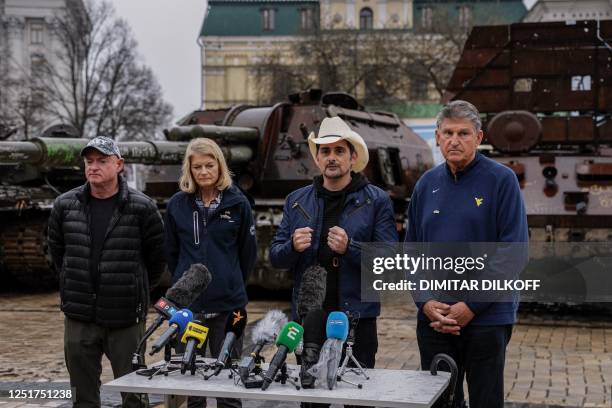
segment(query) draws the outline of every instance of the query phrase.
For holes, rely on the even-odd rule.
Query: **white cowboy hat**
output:
[[[309,148],[315,162],[317,151],[316,145],[334,143],[340,140],[345,140],[353,146],[357,155],[356,161],[352,168],[353,171],[358,172],[362,171],[367,165],[369,158],[369,153],[366,145],[362,137],[354,131],[339,117],[333,117],[329,118],[325,118],[322,122],[319,130],[318,137],[315,137],[315,132],[311,132],[308,138]]]

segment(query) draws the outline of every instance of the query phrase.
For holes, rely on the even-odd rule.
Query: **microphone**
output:
[[[153,333],[162,325],[165,320],[169,320],[181,306],[187,307],[196,300],[199,295],[206,290],[212,279],[210,271],[203,264],[193,264],[186,270],[178,281],[166,291],[165,297],[161,297],[153,306],[159,315],[147,329],[144,335],[140,340],[133,357],[132,364],[134,370],[142,367],[146,367],[144,363],[144,349],[147,341]]]
[[[197,320],[193,320],[187,324],[181,340],[182,343],[186,344],[181,366],[181,374],[185,373],[188,367],[192,365],[192,360],[195,356],[196,348],[200,350],[205,343],[209,329],[201,324],[201,322]],[[191,374],[194,374],[193,369]]]
[[[210,271],[203,264],[193,264],[190,267],[175,284],[166,291],[165,297],[161,297],[152,307],[160,314],[146,331],[137,350],[137,355],[142,352],[141,348],[144,347],[144,343],[152,334],[156,330],[161,326],[164,320],[168,320],[182,307],[188,307],[207,287],[212,279]]]
[[[342,344],[346,341],[349,330],[349,324],[347,315],[342,312],[336,311],[331,313],[328,317],[326,329],[328,340],[332,339],[330,346],[330,354],[327,363],[327,372],[326,374],[328,389],[331,390],[335,387],[337,380],[337,374],[341,356],[342,348]]]
[[[170,319],[175,314],[178,309],[175,304],[164,297],[162,297],[152,306],[159,314],[152,324],[147,328],[143,336],[140,340],[132,359],[132,367],[134,371],[140,368],[146,368],[144,361],[144,356],[143,354],[146,342],[155,331],[162,325],[163,321]]]
[[[264,376],[263,383],[261,389],[266,390],[274,379],[278,371],[285,362],[288,353],[293,352],[300,341],[304,333],[304,328],[295,322],[288,322],[282,329],[278,335],[276,342],[278,348],[276,353],[270,362],[269,367]]]
[[[174,284],[174,285],[167,290],[166,295],[167,298],[177,304],[178,306],[187,308],[206,290],[212,279],[212,274],[207,268],[207,267],[201,264],[192,264]]]
[[[181,309],[172,316],[169,321],[169,327],[157,340],[152,346],[152,350],[150,351],[149,355],[153,355],[159,351],[171,340],[179,333],[183,332],[187,325],[193,318],[193,314],[190,310],[186,309]]]
[[[261,359],[260,352],[266,345],[271,344],[276,340],[277,334],[284,325],[287,324],[287,317],[281,310],[271,310],[257,323],[252,332],[252,340],[255,345],[253,349],[249,355],[242,358],[238,366],[239,375],[243,383],[246,387],[248,377],[255,368]]]
[[[325,340],[326,324],[326,313],[321,309],[316,309],[308,312],[304,319],[303,325],[304,329],[303,344],[303,349],[301,361],[300,380],[303,388],[314,388],[315,382],[315,377],[306,372],[318,362],[321,348]]]
[[[323,303],[325,299],[327,272],[323,267],[317,265],[309,267],[303,272],[297,300],[297,310],[298,316],[302,319],[311,310],[322,308]]]
[[[226,335],[220,352],[216,362],[214,364],[215,370],[208,378],[213,375],[217,376],[226,365],[230,359],[231,352],[233,348],[235,341],[241,337],[245,329],[247,322],[247,312],[243,307],[232,312],[228,317],[226,322],[225,331]]]
[[[347,315],[343,312],[338,311],[334,311],[329,314],[327,321],[326,330],[327,338],[337,339],[343,342],[347,340],[349,329],[349,324]]]
[[[329,390],[333,389],[337,381],[337,374],[342,352],[342,346],[348,335],[349,324],[347,315],[342,312],[336,311],[329,314],[327,321],[326,328],[327,339],[321,349],[318,362],[307,371],[307,374],[314,376],[316,380],[321,380],[325,379]]]

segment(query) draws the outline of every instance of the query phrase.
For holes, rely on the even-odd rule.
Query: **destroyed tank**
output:
[[[530,267],[532,271],[545,265],[551,273],[563,273],[570,283],[576,270],[547,255],[545,243],[603,242],[612,240],[612,46],[612,21],[578,21],[574,22],[519,23],[506,26],[490,26],[474,27],[468,38],[459,61],[449,82],[443,102],[460,99],[473,103],[482,114],[484,135],[482,152],[512,169],[518,178],[526,207],[530,238]],[[562,244],[558,248],[573,246]]]
[[[196,111],[179,120],[178,126],[165,130],[166,141],[119,142],[119,147],[126,162],[138,165],[125,167],[134,186],[156,200],[162,212],[167,201],[178,189],[181,162],[188,141],[196,137],[207,137],[219,142],[237,183],[254,205],[259,246],[258,264],[248,283],[271,289],[291,288],[292,280],[287,271],[272,269],[268,261],[268,248],[276,228],[280,223],[285,198],[288,193],[312,182],[312,178],[319,173],[310,155],[307,138],[311,131],[316,131],[324,117],[339,116],[364,138],[369,148],[370,162],[364,172],[368,179],[388,192],[395,205],[398,230],[403,228],[406,205],[418,177],[434,164],[429,145],[406,126],[395,114],[367,111],[350,95],[343,93],[326,93],[314,89],[289,96],[288,100],[269,106],[238,105],[225,109]],[[47,256],[45,233],[47,219],[55,196],[84,181],[79,153],[88,139],[64,137],[57,128],[53,137],[49,134],[27,141],[0,142],[1,191],[12,192],[0,195],[0,255],[3,268],[21,281],[38,286],[54,278]]]

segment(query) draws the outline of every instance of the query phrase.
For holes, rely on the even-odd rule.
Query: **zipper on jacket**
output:
[[[92,246],[91,231],[91,212],[88,203],[84,207],[84,211],[86,212],[87,226],[87,233],[88,247],[90,250],[90,258],[88,264],[89,267],[90,281],[92,287],[93,293],[91,294],[93,303],[92,319],[95,322],[97,318],[97,295],[99,284],[100,276],[99,267],[99,263],[95,266],[98,277],[94,285],[94,280],[91,274],[92,270],[91,259],[91,250]]]
[[[196,210],[194,211],[193,212],[193,225],[194,243],[195,245],[199,245],[200,241],[199,228],[199,220],[198,211]]]
[[[300,204],[300,203],[296,201],[292,206],[293,209],[299,209],[300,211],[307,220],[310,221],[311,219],[311,218],[305,210]]]
[[[119,208],[119,204],[117,204],[114,209],[113,214],[110,221],[104,236],[104,242],[106,242],[106,240],[109,234],[114,228],[118,222],[120,218],[121,214],[121,212]]]

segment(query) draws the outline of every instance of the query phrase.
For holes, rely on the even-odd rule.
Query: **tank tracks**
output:
[[[29,288],[43,290],[57,287],[58,282],[56,274],[51,265],[46,238],[46,230],[47,224],[46,219],[32,220],[25,222],[6,225],[0,233],[0,255],[4,272],[9,274],[19,283]]]

